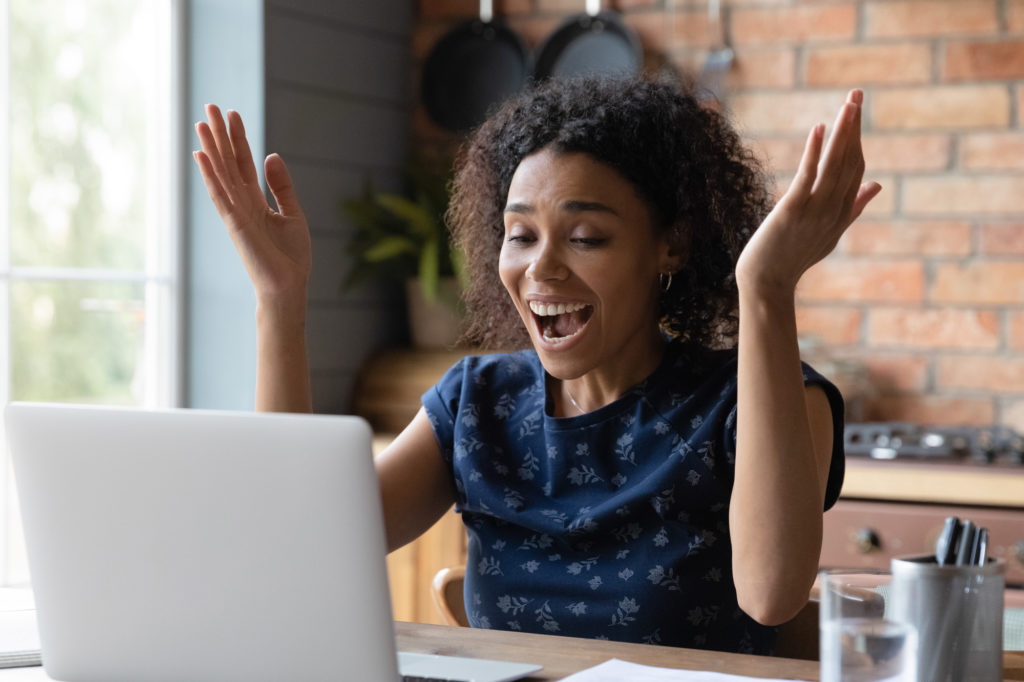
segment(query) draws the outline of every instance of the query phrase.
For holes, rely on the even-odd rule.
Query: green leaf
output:
[[[377,203],[385,209],[408,224],[411,229],[425,239],[431,239],[438,234],[437,222],[429,209],[404,197],[392,194],[381,194],[376,197]]]
[[[383,238],[370,247],[363,253],[363,257],[366,261],[373,262],[380,262],[391,259],[397,256],[408,253],[414,253],[418,250],[416,243],[407,238],[396,236]]]
[[[426,300],[432,302],[437,299],[439,284],[439,250],[438,241],[434,239],[429,241],[424,244],[420,254],[419,271],[420,286]]]

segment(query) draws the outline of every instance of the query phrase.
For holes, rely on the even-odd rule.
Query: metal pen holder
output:
[[[1003,678],[1002,672],[1003,617],[1006,564],[1004,560],[989,558],[983,566],[938,565],[934,555],[895,558],[890,562],[893,579],[891,601],[893,620],[914,624],[918,631],[917,682],[1000,682]]]

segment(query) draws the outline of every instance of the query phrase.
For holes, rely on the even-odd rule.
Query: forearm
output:
[[[287,301],[260,300],[257,307],[257,364],[256,407],[257,411],[280,412],[312,412],[312,403],[305,336],[305,294]]]
[[[755,290],[745,292],[741,286],[738,380],[737,448],[734,485],[730,509],[734,578],[741,606],[756,619],[769,623],[787,621],[805,602],[817,568],[821,544],[824,481],[815,450],[799,356],[793,294],[784,287],[769,297]]]

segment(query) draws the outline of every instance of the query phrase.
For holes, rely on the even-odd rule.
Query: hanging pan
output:
[[[631,76],[640,72],[643,62],[642,46],[636,34],[623,21],[619,14],[611,11],[601,12],[601,0],[586,0],[586,13],[572,16],[550,35],[539,48],[535,62],[534,75],[538,81],[551,77],[564,77],[580,75],[608,75]]]
[[[734,53],[725,34],[720,0],[709,0],[708,7],[708,23],[711,34],[718,42],[709,52],[700,77],[700,81],[702,86],[714,100],[721,101],[724,89],[724,82],[730,71],[734,60]]]
[[[522,88],[529,76],[530,66],[527,50],[519,36],[501,22],[493,19],[493,0],[480,0],[480,18],[461,24],[439,41],[428,56],[423,68],[421,96],[428,113],[435,123],[449,130],[459,132],[469,130],[484,121],[488,111]]]

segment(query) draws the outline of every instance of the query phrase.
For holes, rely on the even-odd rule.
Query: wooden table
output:
[[[526,682],[554,681],[612,658],[668,668],[716,671],[749,676],[818,681],[818,664],[814,662],[645,645],[510,632],[483,630],[404,622],[395,622],[398,648],[404,651],[473,657],[484,657],[541,664],[544,668],[535,675],[525,678]],[[0,669],[0,682],[43,682],[50,679],[40,667]],[[1024,651],[1004,653],[1004,680],[1024,681]]]
[[[668,668],[714,671],[756,677],[817,681],[819,677],[819,665],[815,662],[646,645],[489,630],[482,630],[413,623],[397,622],[396,629],[399,649],[416,652],[475,657],[484,657],[541,664],[544,670],[525,679],[531,682],[554,681],[612,658]],[[1007,652],[1004,656],[1004,680],[1024,680],[1024,652]]]

